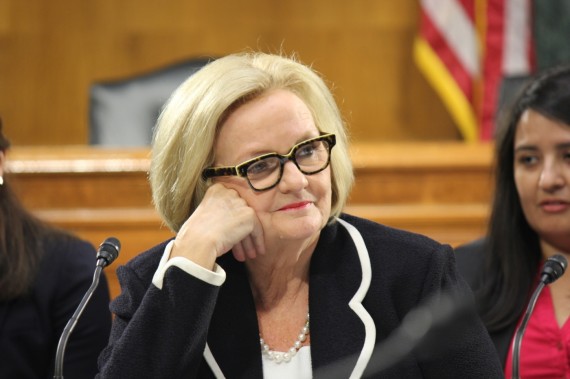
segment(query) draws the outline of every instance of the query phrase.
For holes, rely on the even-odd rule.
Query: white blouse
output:
[[[262,355],[263,373],[263,379],[289,379],[293,378],[298,379],[312,379],[312,370],[310,346],[304,346],[299,349],[294,357],[288,362],[277,363],[273,360],[268,359],[265,355]]]

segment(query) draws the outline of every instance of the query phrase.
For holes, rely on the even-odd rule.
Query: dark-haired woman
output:
[[[570,67],[556,67],[535,77],[524,89],[516,100],[508,120],[498,131],[496,142],[496,173],[495,194],[488,233],[485,239],[457,248],[458,266],[475,291],[481,316],[489,331],[502,360],[506,377],[511,377],[512,363],[512,339],[532,293],[537,285],[541,268],[544,260],[558,253],[570,258]],[[526,330],[522,344],[520,360],[520,376],[526,378],[570,378],[570,274],[566,274],[542,291]]]
[[[24,208],[11,188],[5,170],[6,153],[10,143],[3,135],[0,121],[0,378],[53,378],[55,355],[60,336],[65,326],[91,284],[96,262],[96,254],[92,245],[64,231],[55,228],[36,218]],[[68,341],[62,373],[68,378],[93,378],[96,372],[97,356],[107,342],[111,325],[111,315],[108,309],[109,293],[106,278],[102,275],[97,288]]]

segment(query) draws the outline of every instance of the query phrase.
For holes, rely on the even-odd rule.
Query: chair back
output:
[[[196,58],[160,68],[152,72],[119,80],[95,83],[90,89],[89,130],[89,143],[93,145],[114,146],[147,146],[151,144],[153,130],[160,112],[163,106],[171,94],[183,81],[213,59],[210,58]]]

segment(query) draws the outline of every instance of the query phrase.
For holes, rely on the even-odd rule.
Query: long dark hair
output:
[[[58,230],[57,233],[64,233],[39,220],[24,208],[11,187],[7,175],[4,175],[4,181],[0,188],[0,301],[6,301],[26,295],[31,289],[40,264],[43,250],[43,244],[48,236],[53,234],[52,232]],[[11,144],[2,132],[2,123],[0,118],[0,150],[5,154]]]
[[[529,225],[524,215],[514,180],[514,143],[515,135],[520,118],[527,109],[531,109],[551,119],[570,125],[570,65],[550,69],[534,77],[524,88],[515,101],[509,114],[497,131],[495,158],[495,194],[492,208],[486,250],[485,272],[482,284],[476,295],[479,299],[481,316],[489,331],[498,331],[517,321],[524,309],[531,293],[542,257],[538,235]]]

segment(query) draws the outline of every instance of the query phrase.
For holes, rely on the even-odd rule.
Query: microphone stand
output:
[[[542,281],[540,281],[531,298],[528,305],[520,326],[517,330],[513,343],[512,358],[512,379],[520,379],[519,371],[520,361],[520,350],[523,336],[539,296],[543,289],[547,284]]]
[[[563,255],[557,254],[547,259],[542,270],[539,282],[530,300],[522,320],[521,324],[516,331],[512,347],[512,379],[520,379],[519,371],[520,367],[520,350],[523,336],[539,296],[545,286],[555,281],[564,274],[567,266],[567,260]]]
[[[63,370],[64,354],[68,339],[71,333],[75,327],[79,318],[84,310],[99,282],[100,275],[106,264],[105,259],[98,259],[94,274],[92,283],[88,290],[83,297],[75,312],[67,323],[60,337],[56,353],[54,373],[53,379],[63,379]]]

